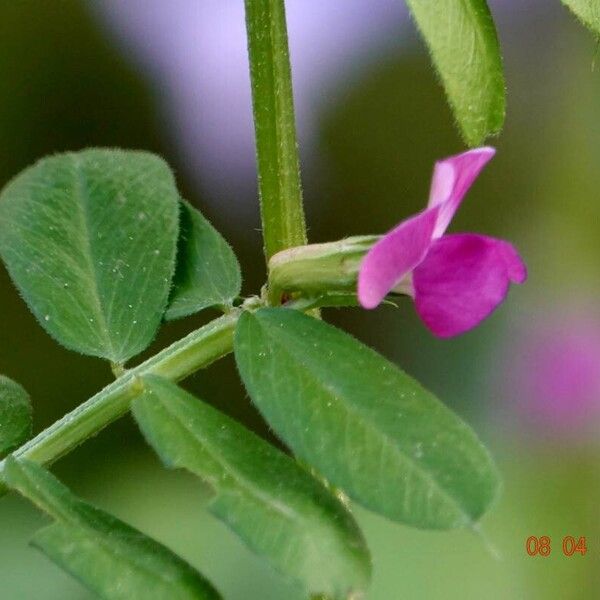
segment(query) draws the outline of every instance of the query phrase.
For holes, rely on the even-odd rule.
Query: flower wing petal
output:
[[[438,218],[439,207],[426,210],[402,222],[396,227],[385,235],[372,247],[361,262],[358,278],[358,298],[360,303],[364,308],[371,309],[376,307],[394,287],[424,259],[431,244],[433,232]]]
[[[437,162],[434,167],[428,207],[440,206],[440,211],[433,238],[440,238],[447,228],[467,192],[483,168],[493,157],[496,149],[489,147],[483,147],[459,154]]]
[[[445,236],[433,243],[424,261],[416,267],[413,273],[413,282],[416,310],[429,329],[438,337],[450,337],[465,332],[481,322],[503,301],[508,292],[510,282],[523,283],[526,278],[526,268],[515,249],[508,242],[474,234],[456,234]]]

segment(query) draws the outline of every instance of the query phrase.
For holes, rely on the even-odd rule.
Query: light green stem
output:
[[[265,256],[267,260],[281,250],[306,243],[306,230],[303,208],[289,56],[284,0],[245,0],[249,55],[258,170],[258,177]]]
[[[41,464],[47,464],[56,460],[121,416],[129,409],[130,402],[141,390],[138,377],[150,374],[160,375],[173,381],[177,381],[208,365],[232,351],[235,326],[241,313],[241,309],[237,309],[209,323],[168,347],[135,368],[128,370],[116,380],[14,452],[14,456],[27,458]],[[3,460],[0,464],[0,490],[4,464]]]

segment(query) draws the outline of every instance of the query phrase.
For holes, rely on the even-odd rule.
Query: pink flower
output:
[[[495,154],[494,148],[484,147],[456,155],[435,164],[428,207],[422,212],[405,220],[379,240],[370,250],[361,263],[358,280],[358,297],[361,305],[368,309],[376,308],[391,291],[409,295],[414,299],[417,312],[428,328],[438,337],[449,337],[465,332],[480,323],[505,299],[511,282],[523,283],[527,276],[526,267],[513,246],[505,241],[476,234],[444,234],[465,195],[483,168]]]

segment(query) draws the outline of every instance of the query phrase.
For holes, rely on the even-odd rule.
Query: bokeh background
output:
[[[499,152],[472,191],[452,227],[512,239],[531,269],[528,285],[513,289],[506,304],[478,329],[454,340],[436,341],[415,318],[410,302],[368,314],[355,310],[328,311],[325,316],[373,346],[432,389],[478,431],[495,454],[505,482],[502,498],[482,522],[481,534],[418,532],[357,509],[375,560],[374,582],[368,600],[423,599],[597,599],[600,586],[600,303],[600,73],[597,42],[557,1],[491,1],[504,51],[509,101],[506,128],[495,143]],[[175,170],[183,194],[204,212],[234,245],[245,272],[245,292],[255,293],[264,279],[254,167],[242,0],[98,0],[91,2],[0,1],[0,184],[44,154],[96,145],[149,149],[165,156]],[[325,241],[355,234],[383,232],[425,203],[433,160],[464,149],[424,49],[400,0],[288,0],[290,39],[302,152],[303,174],[311,241]],[[162,469],[128,419],[122,419],[56,465],[55,471],[79,494],[164,542],[197,566],[232,600],[300,600],[302,594],[252,556],[231,533],[205,510],[207,492],[196,479]],[[58,347],[36,323],[0,265],[0,371],[25,384],[33,399],[37,432],[110,381],[109,366]],[[87,592],[26,543],[45,518],[19,498],[0,498],[0,599],[5,600],[57,600],[89,598]],[[229,358],[185,381],[186,387],[265,436],[270,435],[243,392]],[[210,318],[205,315],[165,326],[151,349],[156,350]],[[551,535],[554,549],[548,558],[530,558],[523,547],[529,535]],[[587,536],[588,554],[566,558],[559,548],[565,535]]]

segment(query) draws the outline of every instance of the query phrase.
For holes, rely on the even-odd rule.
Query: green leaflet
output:
[[[145,390],[144,395],[133,402],[133,412],[147,440],[168,466],[184,468],[196,474],[208,484],[214,493],[210,506],[211,511],[233,529],[253,551],[266,558],[283,573],[299,581],[309,593],[346,598],[351,591],[365,590],[370,577],[370,559],[363,537],[352,517],[338,500],[292,459],[234,421],[165,379],[155,376],[142,377]]]
[[[567,6],[581,21],[586,26],[594,33],[598,36],[600,33],[600,0],[562,0],[563,4]]]
[[[32,427],[32,414],[29,396],[24,388],[20,385],[7,377],[0,375],[0,456],[15,448],[26,440],[30,436]]]
[[[502,61],[494,22],[485,0],[405,0],[429,48],[432,59],[444,85],[449,101],[466,143],[470,146],[477,146],[488,136],[500,131],[504,122],[506,98]]]
[[[7,484],[29,499],[54,518],[56,522],[37,533],[32,543],[92,591],[108,600],[162,600],[167,598],[182,600],[218,600],[220,596],[209,583],[188,564],[165,547],[114,517],[74,497],[70,491],[47,471],[35,463],[8,457],[5,472]]]
[[[173,273],[178,229],[178,194],[171,171],[162,159],[144,152],[101,149],[91,149],[43,159],[17,176],[5,187],[0,196],[0,253],[13,280],[40,323],[50,335],[67,347],[83,353],[106,358],[118,363],[123,362],[144,349],[154,337],[164,312]]]
[[[312,465],[334,484],[363,505],[391,519],[422,528],[442,529],[469,526],[479,519],[496,496],[499,481],[490,456],[470,428],[415,381],[385,359],[347,334],[322,322],[290,309],[263,309],[256,312],[243,314],[239,322],[234,345],[238,368],[252,399],[269,423],[298,457]]]
[[[180,228],[180,239],[173,290],[171,294],[170,303],[165,316],[168,321],[189,315],[211,306],[220,305],[228,306],[241,292],[241,274],[239,264],[233,250],[216,229],[206,220],[202,214],[187,202],[182,201]]]

